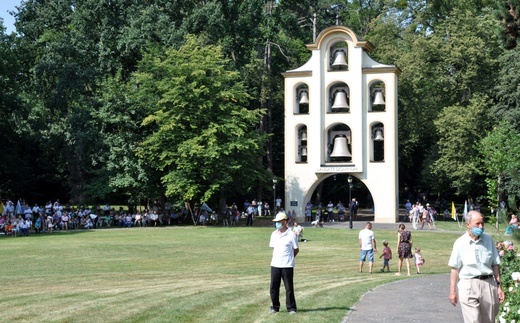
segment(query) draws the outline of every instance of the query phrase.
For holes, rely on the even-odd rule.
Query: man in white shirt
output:
[[[24,219],[31,219],[33,214],[33,212],[31,208],[27,205],[26,204],[24,211]]]
[[[279,197],[277,197],[275,201],[276,211],[279,211],[281,209],[282,199]]]
[[[154,210],[152,214],[151,212],[150,218],[151,224],[154,224],[152,225],[157,226],[157,224],[159,217],[157,213],[158,212]]]
[[[98,215],[90,213],[86,216],[90,218],[90,222],[91,226],[87,229],[93,228],[97,228],[96,227],[99,217]],[[89,224],[88,220],[87,222],[87,226]]]
[[[369,273],[372,273],[373,266],[374,260],[374,254],[377,250],[375,236],[372,230],[372,226],[371,222],[367,222],[365,228],[359,232],[358,241],[359,239],[359,245],[361,253],[360,259],[359,271],[361,274],[365,260],[368,258],[369,262]]]
[[[40,207],[36,204],[35,204],[32,209],[32,216],[35,220],[36,219],[38,215],[41,211]]]
[[[69,223],[70,217],[68,213],[69,212],[63,212],[61,217],[62,229],[63,230],[68,230],[69,228]]]
[[[56,211],[59,209],[60,203],[58,198],[54,203],[53,206],[53,210]]]
[[[133,226],[132,217],[130,213],[127,213],[124,219],[125,219],[125,227],[131,227]]]
[[[292,230],[287,227],[287,217],[285,213],[279,212],[273,221],[276,225],[276,229],[271,235],[269,246],[273,249],[271,265],[270,295],[272,303],[270,310],[271,313],[277,313],[280,309],[279,295],[281,282],[283,280],[286,291],[286,308],[290,314],[296,314],[297,309],[295,299],[293,282],[294,268],[295,264],[294,260],[299,251],[297,237]]]
[[[45,214],[46,216],[50,216],[51,214],[52,208],[53,210],[53,205],[51,201],[47,201],[49,202],[45,205]]]
[[[328,220],[330,222],[332,222],[334,218],[333,208],[334,206],[332,202],[333,201],[329,201],[328,205],[327,203]]]
[[[501,287],[500,270],[500,257],[492,237],[484,233],[484,222],[482,214],[477,211],[470,211],[465,218],[467,232],[455,241],[450,259],[448,264],[451,268],[450,281],[450,289],[449,300],[454,307],[460,301],[464,322],[474,322],[489,323],[494,322],[498,313],[500,303],[504,301],[504,293]]]
[[[18,231],[22,237],[23,235],[28,236],[29,234],[29,224],[28,224],[26,219],[23,219],[19,222],[18,227]]]
[[[105,216],[109,214],[110,212],[110,207],[108,203],[103,207],[103,211]]]

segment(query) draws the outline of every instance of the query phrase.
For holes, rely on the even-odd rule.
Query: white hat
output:
[[[274,220],[273,218],[273,222],[279,222],[283,220],[287,220],[287,217],[285,213],[281,212],[279,212],[276,216]]]

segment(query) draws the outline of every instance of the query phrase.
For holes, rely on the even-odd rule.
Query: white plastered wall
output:
[[[362,41],[348,28],[341,26],[333,26],[322,31],[314,44],[307,45],[313,54],[308,62],[299,68],[285,72],[285,207],[288,212],[294,210],[299,218],[303,217],[305,204],[310,200],[317,185],[327,177],[342,173],[349,174],[363,182],[371,193],[375,207],[375,222],[394,223],[398,220],[398,165],[397,142],[397,77],[400,72],[396,66],[380,64],[371,59],[367,52],[374,48],[370,43]],[[343,124],[350,127],[352,160],[345,162],[331,162],[327,160],[327,145],[330,141],[329,132],[337,124]],[[330,113],[329,88],[341,82],[349,87],[350,109],[348,113]],[[348,70],[332,72],[329,68],[331,53],[331,46],[339,42],[346,42],[348,50]],[[384,161],[372,161],[372,127],[380,122],[384,127]],[[385,111],[368,112],[371,98],[370,87],[377,82],[385,85]],[[308,87],[309,99],[309,113],[302,114],[294,113],[297,102],[297,88],[303,85]],[[303,126],[307,127],[307,159],[303,163],[298,155],[301,143],[297,130]]]

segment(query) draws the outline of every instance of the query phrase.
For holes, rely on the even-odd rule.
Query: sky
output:
[[[10,34],[11,32],[15,31],[14,22],[14,17],[9,14],[8,11],[16,11],[15,5],[16,6],[20,5],[20,0],[0,0],[0,16],[3,20],[3,24],[6,28],[6,34]]]

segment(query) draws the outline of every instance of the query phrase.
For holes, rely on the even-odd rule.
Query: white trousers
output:
[[[497,287],[493,277],[484,280],[478,279],[460,279],[458,283],[458,296],[464,320],[465,323],[494,323],[499,310],[499,303]]]

